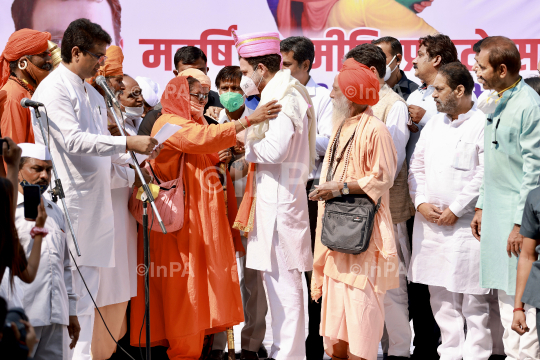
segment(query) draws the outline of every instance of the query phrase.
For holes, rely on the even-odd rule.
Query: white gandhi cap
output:
[[[21,143],[17,145],[22,149],[21,157],[26,157],[33,158],[44,161],[51,160],[51,156],[49,151],[47,147],[43,145],[39,144],[27,143]]]

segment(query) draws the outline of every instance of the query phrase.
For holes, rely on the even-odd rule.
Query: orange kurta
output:
[[[23,98],[31,98],[31,94],[23,87],[14,80],[10,79],[0,90],[0,132],[2,137],[10,137],[16,143],[34,143],[34,137],[30,109],[21,107],[20,103]]]
[[[168,345],[176,340],[204,332],[210,333],[217,332],[243,321],[243,314],[233,239],[226,212],[223,191],[214,165],[207,154],[236,145],[236,132],[233,123],[210,126],[203,125],[191,119],[168,114],[164,95],[162,102],[166,113],[159,118],[152,130],[152,135],[156,134],[166,122],[179,125],[183,128],[166,141],[160,155],[152,163],[156,176],[165,182],[178,177],[180,155],[184,154],[185,165],[183,178],[185,194],[185,216],[183,228],[177,232],[166,234],[152,231],[150,235],[151,276],[150,287],[151,345]],[[144,278],[140,276],[137,297],[132,299],[131,324],[131,344],[137,346],[144,313]],[[143,234],[139,231],[139,263],[143,262]],[[145,328],[140,343],[145,344]],[[185,103],[188,110],[183,116],[189,117],[189,104]],[[170,82],[183,81],[176,78]]]

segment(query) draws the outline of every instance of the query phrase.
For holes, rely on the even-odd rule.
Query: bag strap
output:
[[[183,176],[184,162],[184,154],[183,152],[180,158],[180,168],[178,178],[180,178]],[[154,171],[152,166],[151,166],[150,162],[148,162],[148,166],[149,166],[153,176],[156,181],[158,185],[161,185],[161,181],[159,179],[156,175]]]
[[[380,207],[381,203],[381,201],[382,197],[380,197],[375,207],[375,214],[377,213]]]

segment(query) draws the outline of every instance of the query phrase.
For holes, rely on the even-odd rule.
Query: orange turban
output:
[[[123,65],[124,56],[121,48],[117,46],[113,45],[108,48],[106,52],[107,59],[104,65],[100,67],[97,76],[102,75],[106,77],[116,76],[123,75],[123,68],[122,63]]]
[[[380,84],[374,73],[365,65],[358,62],[351,58],[345,61],[338,75],[338,83],[341,90],[347,99],[357,104],[364,105],[368,105],[372,106],[378,103],[379,99],[379,94]]]
[[[210,78],[201,71],[197,69],[191,68],[184,70],[177,75],[179,76],[190,77],[190,76],[195,78],[196,79],[200,82],[202,86],[207,86],[205,87],[211,88],[211,82]]]
[[[17,60],[26,55],[36,55],[47,51],[48,47],[47,41],[51,39],[51,34],[48,32],[44,32],[28,29],[22,29],[15,32],[10,36],[6,45],[0,57],[0,88],[6,83],[10,75],[9,62]]]

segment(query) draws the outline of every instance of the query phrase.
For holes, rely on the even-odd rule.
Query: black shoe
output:
[[[409,357],[393,356],[387,356],[386,359],[389,360],[410,360],[410,358]]]
[[[502,360],[506,359],[506,355],[491,355],[489,359],[490,360]]]
[[[268,358],[268,353],[264,345],[261,345],[257,353],[259,358],[262,359]]]
[[[240,359],[243,360],[259,360],[259,356],[258,356],[257,352],[254,352],[242,349]]]

